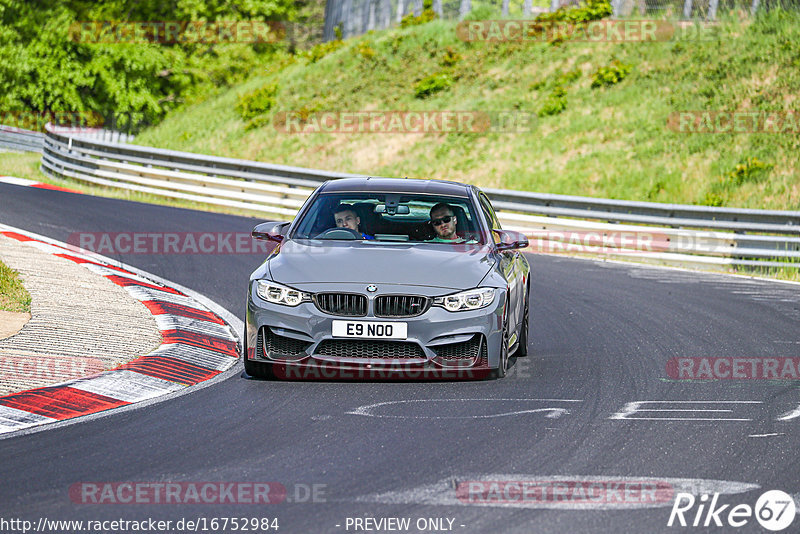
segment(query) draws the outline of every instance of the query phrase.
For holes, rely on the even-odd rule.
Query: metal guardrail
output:
[[[44,134],[34,131],[7,126],[0,125],[0,148],[18,151],[29,152],[42,152]]]
[[[483,189],[491,199],[505,227],[524,231],[529,237],[533,248],[543,252],[572,252],[634,258],[664,263],[697,266],[763,266],[800,268],[800,212],[725,208],[616,200],[493,189]],[[73,137],[48,127],[43,142],[42,171],[55,178],[68,178],[99,185],[210,204],[253,210],[282,217],[292,217],[315,187],[326,180],[362,176],[358,175],[271,164]]]
[[[0,148],[28,152],[42,152],[44,141],[44,133],[8,126],[0,125]],[[57,127],[53,130],[69,137],[121,143],[125,143],[133,140],[134,136],[121,132],[97,128],[73,127]]]

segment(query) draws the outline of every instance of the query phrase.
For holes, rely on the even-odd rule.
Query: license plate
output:
[[[356,321],[348,321],[334,320],[332,323],[332,335],[335,337],[349,337],[375,339],[407,339],[407,323],[403,322],[378,322]]]

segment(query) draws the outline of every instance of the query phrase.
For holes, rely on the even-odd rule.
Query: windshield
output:
[[[360,239],[374,241],[388,241],[442,243],[484,243],[471,201],[467,198],[417,194],[385,193],[335,193],[337,194],[320,194],[298,222],[291,238],[296,239],[346,240]]]

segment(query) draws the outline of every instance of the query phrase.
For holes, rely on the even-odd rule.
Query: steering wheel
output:
[[[316,239],[340,239],[347,240],[364,239],[363,235],[359,232],[350,228],[342,227],[337,227],[326,230],[316,236]]]

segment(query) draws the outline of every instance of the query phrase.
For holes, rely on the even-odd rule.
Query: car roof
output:
[[[327,181],[321,186],[320,191],[325,193],[334,192],[380,192],[438,194],[464,197],[468,197],[471,185],[451,181],[424,179],[390,178],[362,177],[364,178],[345,178]]]

